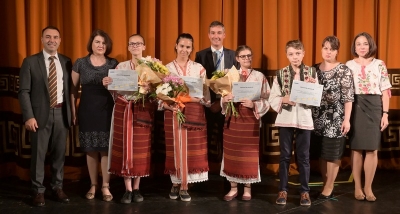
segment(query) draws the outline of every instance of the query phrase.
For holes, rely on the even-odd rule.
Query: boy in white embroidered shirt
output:
[[[296,149],[298,165],[300,176],[299,176],[301,185],[300,190],[301,195],[300,200],[300,205],[307,206],[311,205],[311,201],[309,195],[310,190],[308,184],[310,171],[309,158],[310,135],[313,129],[313,121],[310,107],[302,104],[297,104],[294,102],[290,101],[290,92],[293,80],[299,80],[313,83],[318,81],[315,77],[315,68],[304,65],[302,61],[305,53],[303,43],[298,40],[293,40],[286,43],[286,55],[290,63],[288,66],[277,71],[277,76],[274,80],[270,96],[268,100],[271,106],[278,114],[275,122],[275,126],[279,127],[280,158],[279,171],[279,175],[280,181],[278,197],[276,201],[277,204],[286,204],[288,187],[288,173],[292,151],[292,147],[294,135],[296,134]]]

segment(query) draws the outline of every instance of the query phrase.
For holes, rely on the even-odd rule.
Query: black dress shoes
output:
[[[318,197],[318,199],[324,200],[325,199],[330,199],[334,197],[333,192],[331,194],[327,196],[322,194],[322,192]]]
[[[33,198],[32,205],[37,207],[41,207],[45,206],[44,193],[35,193],[37,194],[33,196]]]
[[[63,191],[63,190],[59,188],[55,188],[53,191],[53,194],[58,201],[64,203],[69,203],[70,199],[68,197]]]

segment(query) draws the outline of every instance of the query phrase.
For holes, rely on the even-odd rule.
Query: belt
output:
[[[59,103],[57,104],[53,107],[50,107],[54,109],[55,108],[61,108],[63,105],[63,103]]]

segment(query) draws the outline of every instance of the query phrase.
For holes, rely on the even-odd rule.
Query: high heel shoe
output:
[[[244,196],[243,194],[242,199],[242,200],[246,201],[250,201],[251,199],[251,195],[247,196]],[[244,188],[246,188],[250,189],[250,193],[251,191],[251,186],[249,185],[250,186],[244,185]]]
[[[330,199],[334,197],[333,190],[330,195],[327,196],[322,194],[321,192],[317,199],[323,200],[328,199]]]
[[[361,194],[362,195],[355,195],[355,199],[360,201],[364,201],[365,199],[365,195]]]
[[[366,200],[370,202],[375,202],[376,201],[376,197],[373,195],[368,195],[367,197],[366,195]]]
[[[114,198],[113,197],[111,193],[108,195],[107,195],[103,193],[103,201],[109,202],[110,201]],[[110,187],[108,186],[102,186],[101,190],[102,189],[106,189],[104,188],[110,189]]]
[[[362,193],[357,195],[357,192],[359,191],[355,191],[355,196],[354,194],[355,199],[360,201],[364,201],[366,197],[364,193],[364,191],[362,188],[361,192]]]
[[[85,196],[86,198],[90,200],[94,199],[95,195],[95,192],[92,193],[93,192],[87,192]],[[97,184],[91,184],[90,189],[93,187],[95,187],[95,191],[96,191],[97,187]]]

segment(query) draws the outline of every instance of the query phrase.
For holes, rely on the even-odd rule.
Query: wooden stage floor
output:
[[[320,186],[311,186],[312,205],[308,207],[299,207],[299,196],[296,176],[289,177],[291,182],[287,205],[283,206],[275,204],[278,188],[277,176],[262,176],[262,182],[252,185],[252,201],[241,201],[243,186],[239,184],[239,196],[228,203],[221,199],[229,191],[229,183],[218,175],[213,174],[209,175],[209,181],[192,185],[189,190],[192,199],[190,203],[177,200],[171,200],[168,196],[171,186],[169,176],[162,176],[142,178],[141,192],[144,197],[144,201],[140,203],[120,204],[119,201],[125,190],[122,178],[114,177],[111,181],[111,191],[114,197],[113,202],[103,202],[99,193],[94,200],[88,200],[83,197],[91,184],[88,178],[78,181],[65,181],[63,189],[71,200],[69,204],[63,204],[55,201],[51,196],[48,183],[46,185],[47,189],[45,196],[47,204],[43,207],[31,207],[30,182],[20,180],[14,177],[0,178],[0,213],[4,214],[25,213],[52,213],[56,214],[103,213],[107,214],[118,213],[124,214],[143,213],[163,213],[190,214],[219,213],[223,214],[288,213],[344,213],[348,214],[355,213],[371,214],[382,213],[388,214],[395,213],[400,213],[400,171],[377,171],[373,185],[374,193],[377,198],[377,202],[358,201],[354,199],[353,192],[354,184],[349,182],[350,170],[342,170],[339,174],[337,181],[342,181],[335,188],[334,192],[335,198],[330,200],[317,200],[316,198],[321,188]],[[312,173],[309,182],[314,185],[320,181],[320,175]]]

